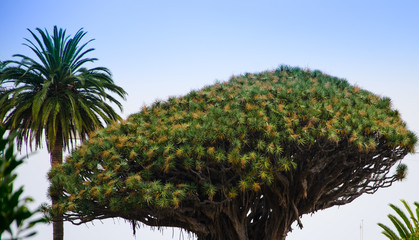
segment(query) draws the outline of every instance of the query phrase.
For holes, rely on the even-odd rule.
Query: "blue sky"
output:
[[[50,31],[54,25],[64,28],[72,35],[81,27],[88,32],[84,40],[95,39],[89,46],[97,49],[89,56],[99,58],[95,65],[108,67],[113,73],[114,81],[128,92],[129,96],[123,103],[124,108],[123,117],[136,112],[144,105],[169,96],[177,96],[238,74],[273,69],[282,64],[320,70],[329,74],[347,79],[351,83],[392,99],[394,108],[398,109],[411,130],[419,134],[419,116],[417,104],[419,100],[419,2],[413,1],[259,1],[60,1],[0,0],[0,60],[8,60],[16,53],[31,54],[22,43],[31,36],[26,29],[45,28]],[[347,240],[360,238],[360,222],[364,221],[364,239],[384,239],[376,222],[389,223],[385,216],[392,211],[387,203],[397,203],[402,198],[411,202],[419,200],[419,171],[418,156],[410,155],[406,159],[409,169],[408,180],[371,195],[363,196],[346,206],[325,210],[303,218],[304,229],[300,230],[296,228],[287,239],[338,239]],[[25,192],[35,198],[38,203],[48,201],[46,197],[48,183],[45,177],[49,167],[49,157],[44,149],[30,156],[26,164],[20,170],[19,183],[25,185]],[[66,225],[65,239],[134,239],[129,225],[122,220],[109,220],[81,226]],[[147,227],[142,227],[137,233],[137,239],[172,239],[172,230],[165,230],[163,235],[157,230],[153,232]],[[37,237],[32,239],[51,239],[51,226],[41,226]],[[176,231],[173,239],[179,239]]]

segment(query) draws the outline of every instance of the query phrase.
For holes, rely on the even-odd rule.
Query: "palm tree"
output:
[[[396,228],[398,233],[400,237],[393,231],[387,226],[381,223],[377,223],[383,229],[383,233],[388,239],[393,240],[419,240],[419,203],[415,201],[414,205],[416,206],[416,216],[405,200],[401,200],[406,209],[408,213],[408,216],[399,208],[391,203],[390,206],[399,216],[401,220],[395,216],[391,214],[388,215],[388,217]]]
[[[0,119],[7,129],[18,132],[17,139],[17,146],[20,151],[24,142],[32,148],[34,143],[35,149],[41,147],[44,135],[52,166],[62,163],[64,149],[70,150],[79,140],[84,141],[90,132],[120,118],[110,104],[115,104],[122,112],[122,104],[107,92],[114,93],[125,100],[126,92],[120,87],[115,85],[107,68],[97,67],[88,69],[84,67],[87,63],[91,63],[97,60],[96,58],[85,58],[86,54],[94,50],[93,48],[84,49],[91,40],[79,46],[80,42],[86,33],[81,29],[72,37],[66,35],[66,31],[55,26],[51,37],[47,30],[36,29],[40,37],[28,29],[35,41],[27,39],[25,45],[31,49],[36,55],[35,59],[19,54],[13,55],[21,61],[4,61],[4,67],[0,74],[0,84],[9,87],[0,94]],[[53,221],[53,240],[63,240],[63,219],[59,217]],[[53,205],[57,202],[56,197],[51,196]]]

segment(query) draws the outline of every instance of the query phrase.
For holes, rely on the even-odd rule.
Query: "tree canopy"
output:
[[[68,157],[64,165],[53,169],[49,174],[51,182],[50,194],[61,200],[52,209],[74,223],[81,223],[97,219],[120,217],[151,226],[168,226],[179,227],[196,234],[199,239],[284,239],[296,220],[301,227],[300,215],[331,207],[348,203],[365,193],[372,193],[404,177],[405,166],[401,165],[393,175],[389,173],[391,168],[408,153],[414,151],[416,136],[407,129],[398,112],[392,108],[390,99],[350,85],[347,81],[316,71],[282,66],[276,70],[231,77],[229,81],[216,83],[180,97],[174,97],[143,107],[141,111],[104,129],[92,133],[90,138]]]
[[[66,34],[66,30],[54,26],[51,36],[48,31],[37,28],[38,37],[33,31],[28,29],[34,40],[26,39],[25,46],[31,49],[36,58],[32,58],[21,54],[14,55],[18,60],[10,60],[0,63],[0,85],[9,87],[0,93],[0,119],[6,128],[13,131],[19,130],[17,138],[18,148],[21,148],[23,141],[31,145],[35,142],[35,148],[41,147],[43,134],[50,153],[57,139],[61,152],[63,147],[69,147],[79,138],[83,140],[87,138],[88,133],[110,122],[121,119],[109,103],[116,104],[122,111],[122,104],[109,93],[116,94],[121,98],[125,98],[126,92],[120,87],[114,84],[110,71],[104,67],[85,68],[87,64],[95,62],[98,58],[87,58],[86,55],[94,50],[93,48],[84,49],[92,40],[82,44],[81,42],[86,33],[81,29],[72,37]]]

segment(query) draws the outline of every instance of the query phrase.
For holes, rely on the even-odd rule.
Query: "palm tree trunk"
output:
[[[59,129],[56,133],[55,143],[50,153],[51,166],[53,167],[62,164],[63,160],[63,146],[62,133],[60,127]],[[63,240],[64,229],[62,217],[59,216],[53,219],[53,240]],[[57,197],[52,196],[52,203],[53,205],[58,203],[58,201]]]

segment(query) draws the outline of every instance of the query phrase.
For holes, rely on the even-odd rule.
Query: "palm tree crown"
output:
[[[55,26],[52,37],[47,30],[36,29],[40,37],[28,29],[35,41],[27,39],[25,44],[36,54],[37,59],[19,54],[13,55],[21,60],[4,61],[5,66],[0,76],[1,84],[15,86],[0,94],[0,118],[5,126],[11,130],[19,130],[19,135],[17,139],[19,149],[23,142],[30,143],[35,142],[35,148],[40,147],[43,134],[45,129],[46,142],[50,153],[56,140],[61,141],[63,147],[69,148],[69,144],[73,144],[77,137],[84,140],[89,132],[108,123],[121,118],[106,101],[115,104],[122,110],[121,103],[106,92],[112,92],[123,98],[127,94],[122,88],[115,85],[107,68],[97,67],[88,69],[83,67],[86,63],[96,61],[96,58],[85,58],[86,54],[94,50],[93,48],[84,50],[89,41],[79,47],[79,43],[86,33],[81,29],[71,38],[66,35],[66,31]]]
[[[35,53],[37,60],[21,54],[13,55],[21,61],[12,60],[1,63],[0,74],[0,86],[15,86],[0,92],[0,115],[1,125],[18,134],[16,138],[18,148],[21,149],[23,141],[31,147],[34,141],[36,149],[41,146],[41,140],[44,133],[52,167],[62,163],[64,148],[70,148],[78,139],[83,141],[91,131],[115,120],[119,120],[120,116],[114,111],[110,104],[115,104],[122,110],[121,103],[107,92],[115,93],[123,99],[127,93],[121,88],[115,85],[107,68],[101,67],[87,69],[83,66],[87,63],[96,61],[96,58],[85,58],[86,54],[94,50],[93,48],[84,50],[89,41],[79,47],[79,43],[86,33],[81,29],[71,38],[66,35],[66,31],[55,26],[52,37],[47,30],[36,29],[40,37],[28,29],[35,41],[27,39],[25,45]],[[63,240],[63,222],[61,217],[57,216],[53,223],[53,240]],[[53,205],[56,201],[58,196],[51,196]]]

